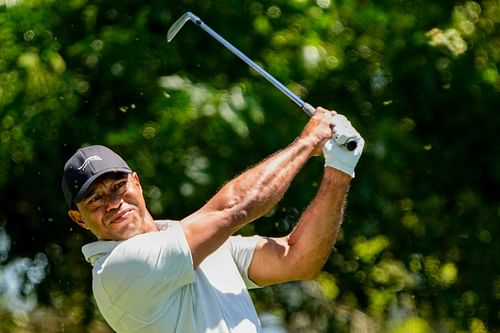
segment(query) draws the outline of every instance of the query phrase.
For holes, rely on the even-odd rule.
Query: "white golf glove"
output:
[[[362,153],[365,141],[358,132],[357,132],[345,116],[337,114],[333,118],[333,123],[334,125],[332,138],[326,142],[323,148],[323,152],[325,159],[325,167],[329,166],[344,172],[354,178],[355,174],[354,169]],[[350,140],[355,140],[357,143],[357,147],[352,151],[350,151],[346,148],[345,143]]]

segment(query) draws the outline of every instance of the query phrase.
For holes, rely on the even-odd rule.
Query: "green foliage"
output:
[[[295,139],[307,119],[290,101],[196,26],[187,24],[171,44],[166,43],[166,32],[175,19],[189,9],[307,101],[345,113],[368,141],[349,195],[346,217],[336,248],[317,280],[265,288],[252,293],[259,312],[272,312],[283,318],[291,332],[500,332],[499,214],[500,156],[497,143],[500,78],[500,4],[495,0],[449,2],[443,1],[332,1],[328,0],[224,1],[166,1],[16,0],[0,2],[0,293],[0,332],[110,332],[95,308],[91,295],[90,268],[81,256],[80,246],[93,238],[69,222],[59,183],[64,162],[80,145],[106,143],[122,154],[139,173],[151,211],[158,217],[182,218],[202,205],[225,181]],[[265,218],[241,231],[246,234],[280,235],[290,230],[316,190],[322,163],[317,159],[304,168],[279,206]]]

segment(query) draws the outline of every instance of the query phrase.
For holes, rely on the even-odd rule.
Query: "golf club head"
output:
[[[197,16],[190,12],[185,12],[180,18],[175,21],[169,29],[167,33],[167,41],[170,42],[177,34],[188,21],[192,21],[200,25],[201,21]]]

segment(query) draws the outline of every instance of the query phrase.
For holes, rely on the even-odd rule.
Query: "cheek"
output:
[[[140,188],[134,187],[133,190],[132,190],[127,193],[127,197],[126,201],[142,209],[146,207],[145,200],[143,196],[142,190]]]
[[[137,198],[138,205],[142,210],[146,210],[146,203],[144,198],[141,193]]]
[[[94,211],[96,212],[88,212],[82,213],[82,217],[88,229],[92,230],[99,230],[101,227],[101,216],[98,211]]]

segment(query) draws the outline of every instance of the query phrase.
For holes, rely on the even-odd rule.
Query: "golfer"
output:
[[[107,322],[116,332],[165,333],[235,332],[244,333],[262,332],[258,317],[248,292],[248,288],[256,288],[287,281],[311,279],[321,270],[333,247],[341,224],[346,194],[364,145],[364,140],[345,117],[319,107],[294,142],[284,149],[272,155],[227,183],[201,208],[179,221],[154,219],[147,209],[139,177],[120,156],[105,146],[88,146],[80,149],[66,162],[62,183],[63,192],[69,207],[69,217],[81,227],[90,231],[98,240],[82,247],[82,251],[87,261],[93,265],[93,293],[99,309]],[[267,213],[278,203],[294,178],[309,159],[324,152],[325,166],[318,192],[301,216],[297,226],[287,236],[274,238],[262,236],[243,237],[234,235],[238,230]],[[353,138],[359,142],[354,152],[348,150],[338,143]]]

